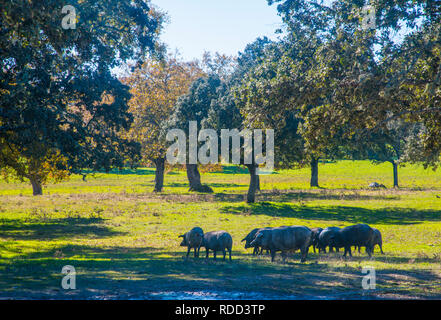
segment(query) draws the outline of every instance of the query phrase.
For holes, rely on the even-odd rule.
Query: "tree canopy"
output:
[[[175,57],[170,56],[162,59],[151,59],[145,62],[141,67],[137,69],[128,77],[124,79],[124,83],[130,86],[132,97],[129,103],[129,111],[132,115],[134,120],[129,130],[124,134],[128,139],[133,140],[141,144],[141,155],[142,159],[141,163],[145,165],[153,163],[157,169],[157,174],[155,186],[155,191],[162,191],[167,143],[162,132],[167,120],[173,112],[179,97],[187,93],[192,82],[201,77],[203,73],[197,62],[190,62],[186,63],[181,61]]]
[[[117,79],[112,70],[129,60],[141,62],[147,54],[158,54],[162,51],[158,39],[164,15],[152,9],[148,2],[142,0],[94,1],[70,1],[71,6],[75,9],[72,19],[75,23],[72,28],[64,29],[62,23],[66,15],[59,1],[22,1],[2,1],[0,34],[0,59],[2,74],[0,82],[0,166],[5,174],[30,179],[34,187],[34,194],[42,194],[41,185],[50,175],[61,178],[68,174],[90,168],[96,170],[123,166],[124,155],[136,153],[136,146],[117,136],[120,128],[128,128],[131,122],[127,103],[130,99],[129,88]]]

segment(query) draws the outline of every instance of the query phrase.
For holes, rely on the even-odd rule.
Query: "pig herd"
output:
[[[374,251],[374,247],[378,245],[382,254],[382,236],[380,231],[365,224],[357,224],[341,228],[336,227],[320,228],[315,228],[311,229],[304,226],[285,226],[270,228],[257,228],[252,230],[241,242],[245,242],[245,249],[253,248],[253,255],[262,254],[264,250],[271,255],[271,261],[274,261],[276,252],[281,252],[282,258],[285,262],[288,252],[294,252],[300,249],[301,257],[301,262],[305,262],[311,245],[315,253],[317,248],[320,254],[322,252],[326,253],[326,248],[329,248],[329,252],[333,252],[334,249],[338,252],[340,248],[344,249],[344,258],[349,253],[352,257],[351,247],[356,247],[360,253],[361,247],[365,247],[370,258]],[[201,247],[206,248],[206,258],[208,258],[210,250],[213,251],[214,259],[216,259],[216,252],[222,252],[225,261],[227,250],[231,261],[231,253],[233,241],[231,235],[225,231],[216,231],[204,233],[200,227],[196,227],[181,236],[183,239],[180,245],[187,247],[187,259],[192,248],[194,251],[194,258],[199,257],[199,252]]]

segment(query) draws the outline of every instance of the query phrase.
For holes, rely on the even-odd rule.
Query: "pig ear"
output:
[[[177,237],[181,237],[184,238],[184,235],[180,235]]]
[[[255,239],[257,239],[263,237],[263,235],[264,234],[260,233],[256,235]]]
[[[245,238],[240,241],[242,242],[246,240],[247,239]]]

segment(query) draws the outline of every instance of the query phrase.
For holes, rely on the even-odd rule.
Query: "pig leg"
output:
[[[346,246],[345,249],[343,256],[344,257],[348,256],[347,255],[348,252],[351,257],[352,257],[351,251],[351,247]]]
[[[206,259],[210,258],[209,257],[209,250],[210,249],[206,248]]]
[[[225,262],[226,256],[226,251],[224,247],[223,252],[223,259]]]
[[[282,259],[282,263],[285,263],[286,261],[287,256],[287,252],[286,251],[282,251],[281,253]]]
[[[189,256],[189,255],[191,248],[192,247],[188,246],[187,255],[186,253],[186,258],[190,257]]]
[[[306,261],[307,256],[308,252],[308,248],[305,248],[301,249],[301,261],[302,263]]]
[[[271,262],[274,262],[275,258],[276,251],[275,250],[271,250]]]
[[[366,246],[366,252],[367,252],[369,257],[373,256],[372,255],[372,246]]]

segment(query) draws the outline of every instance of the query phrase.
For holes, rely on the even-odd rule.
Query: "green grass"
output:
[[[172,171],[167,176],[163,194],[152,194],[154,169],[126,170],[122,172],[98,173],[84,181],[78,175],[60,184],[46,185],[43,196],[33,198],[29,184],[0,182],[0,298],[151,298],[151,292],[209,290],[218,291],[259,292],[269,295],[286,296],[342,298],[376,297],[383,298],[441,298],[441,173],[414,166],[400,168],[400,189],[370,190],[367,185],[374,180],[390,188],[392,184],[392,168],[390,164],[374,165],[366,161],[342,161],[335,163],[320,164],[319,179],[321,188],[309,189],[309,169],[280,171],[276,174],[261,177],[262,192],[258,195],[256,204],[248,205],[243,202],[249,179],[247,170],[227,166],[223,172],[202,174],[202,180],[214,189],[214,195],[189,193],[185,172]],[[351,259],[342,259],[340,254],[314,254],[311,247],[307,263],[299,264],[299,252],[284,265],[279,259],[273,264],[267,256],[252,257],[239,241],[256,226],[304,225],[310,227],[343,226],[365,222],[383,232],[385,256],[377,251],[372,259],[356,252]],[[183,259],[185,248],[179,247],[178,235],[197,225],[207,231],[226,229],[233,237],[233,262]],[[61,289],[61,270],[64,265],[73,265],[77,272],[77,290],[68,291]],[[367,291],[361,289],[362,270],[365,265],[375,267],[377,276],[377,290]]]

